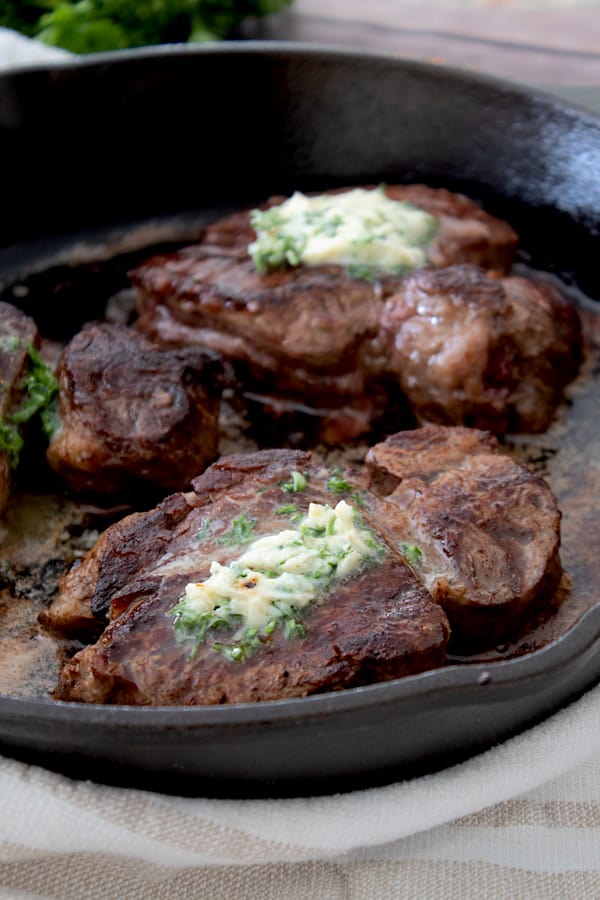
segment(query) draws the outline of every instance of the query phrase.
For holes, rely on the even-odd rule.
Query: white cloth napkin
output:
[[[0,757],[0,897],[97,898],[254,898],[269,900],[312,898],[469,898],[544,897],[571,898],[600,897],[600,690],[599,686],[540,725],[460,765],[413,780],[343,795],[273,800],[237,800],[190,799],[74,781],[37,767]],[[69,57],[0,28],[0,68]]]

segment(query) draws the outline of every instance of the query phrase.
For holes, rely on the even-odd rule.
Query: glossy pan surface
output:
[[[185,236],[220,211],[253,203],[270,194],[380,181],[421,181],[465,192],[514,224],[521,236],[527,263],[556,274],[592,298],[599,298],[598,225],[600,206],[600,120],[553,98],[461,72],[377,56],[298,45],[235,44],[198,49],[170,48],[108,55],[89,60],[21,70],[0,77],[0,166],[21,189],[5,196],[0,231],[0,287],[4,289],[53,265],[63,252],[91,259],[106,246],[154,245],[156,233]],[[0,744],[3,750],[81,776],[188,793],[250,794],[338,790],[388,780],[448,764],[512,735],[570,701],[600,678],[600,572],[588,554],[570,561],[587,599],[582,617],[562,636],[536,652],[503,661],[458,665],[393,682],[297,700],[213,708],[161,708],[95,707],[0,695]],[[599,396],[593,387],[580,411],[590,431],[581,444],[595,447],[594,410]],[[570,528],[591,534],[600,523],[595,503]],[[593,489],[577,447],[572,452],[583,495]],[[66,313],[59,303],[41,311],[46,322],[58,322]],[[567,498],[574,491],[565,477],[559,486]]]

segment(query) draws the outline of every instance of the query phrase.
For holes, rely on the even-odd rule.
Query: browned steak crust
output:
[[[395,373],[415,415],[422,421],[474,426],[500,433],[511,431],[540,432],[547,428],[565,385],[576,375],[581,356],[581,328],[576,308],[550,285],[518,277],[495,279],[473,266],[455,266],[442,270],[423,270],[407,276],[400,290],[386,301],[381,318],[380,334],[388,371]]]
[[[260,275],[249,258],[217,253],[201,244],[175,253],[153,258],[134,271],[131,276],[140,289],[138,326],[144,332],[163,341],[187,339],[217,351],[226,358],[246,364],[251,377],[264,381],[276,374],[280,392],[305,392],[320,398],[360,395],[365,385],[365,374],[360,364],[364,338],[376,335],[381,303],[381,289],[366,281],[353,279],[343,270],[335,266],[291,269]],[[401,280],[393,279],[396,289]]]
[[[123,326],[103,324],[93,326],[79,333],[65,349],[58,367],[61,427],[51,441],[47,454],[50,465],[77,491],[107,492],[128,491],[142,483],[151,483],[165,489],[183,489],[216,455],[218,439],[218,419],[221,364],[212,354],[197,347],[166,350],[154,347],[143,335]]]
[[[444,607],[454,635],[488,643],[505,638],[537,603],[551,599],[561,574],[559,554],[560,514],[548,485],[530,470],[500,453],[497,443],[490,434],[460,427],[428,426],[414,431],[396,434],[371,449],[366,457],[373,490],[382,497],[381,521],[388,536],[399,544],[417,545],[421,555],[411,564],[433,597]]]
[[[33,320],[15,307],[0,301],[0,424],[11,427],[7,418],[17,407],[21,398],[21,383],[29,364],[27,346],[39,347],[39,341],[37,328]],[[10,456],[4,449],[0,449],[0,515],[6,510],[12,483],[12,473]]]
[[[389,679],[443,665],[449,629],[442,609],[433,602],[396,550],[383,539],[366,496],[362,512],[365,524],[386,547],[382,560],[365,566],[352,576],[335,583],[302,617],[306,630],[305,637],[288,638],[277,628],[255,653],[242,662],[231,661],[212,649],[210,641],[202,642],[192,659],[189,644],[178,642],[172,618],[167,614],[181,596],[187,583],[206,579],[212,559],[225,564],[239,556],[241,547],[222,542],[234,520],[242,514],[253,523],[253,538],[279,532],[289,526],[281,508],[291,504],[304,513],[311,501],[335,505],[342,495],[328,484],[331,473],[312,465],[309,455],[291,451],[265,451],[256,454],[223,458],[194,482],[194,493],[170,498],[159,508],[114,526],[71,578],[70,589],[83,585],[78,602],[98,610],[111,600],[111,621],[98,643],[78,653],[62,672],[57,695],[60,699],[156,705],[243,702],[301,696]],[[303,472],[309,480],[305,490],[289,494],[284,488],[293,470]],[[165,521],[174,510],[174,517],[167,536]],[[116,579],[111,571],[111,559],[120,571]]]

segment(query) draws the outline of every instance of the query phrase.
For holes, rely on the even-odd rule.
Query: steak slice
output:
[[[149,483],[165,490],[182,489],[216,457],[218,442],[218,417],[221,386],[221,364],[214,355],[197,347],[165,350],[157,347],[132,329],[118,325],[102,324],[93,326],[77,334],[65,349],[58,367],[60,391],[59,407],[61,426],[54,436],[47,451],[48,462],[76,491],[129,493]]]
[[[0,515],[5,511],[10,495],[13,479],[13,471],[17,464],[21,439],[20,429],[10,421],[10,417],[16,410],[22,398],[22,380],[30,365],[28,345],[36,348],[40,345],[37,328],[33,320],[15,307],[4,302],[0,302]]]
[[[298,451],[264,451],[254,454],[222,458],[194,482],[194,492],[169,498],[150,513],[138,514],[110,528],[85,561],[64,580],[63,594],[78,595],[77,605],[99,616],[108,606],[111,621],[97,643],[79,652],[62,670],[56,697],[86,702],[160,705],[229,703],[289,698],[386,680],[443,665],[448,632],[446,618],[393,547],[383,537],[365,498],[360,528],[367,527],[380,547],[377,556],[344,578],[334,579],[313,604],[295,613],[293,634],[281,626],[264,630],[251,653],[237,661],[218,649],[236,636],[226,624],[194,645],[178,636],[173,611],[189,583],[206,582],[214,560],[225,566],[237,559],[262,536],[282,535],[315,504],[335,505],[348,487],[336,474],[314,465],[309,455]]]
[[[550,285],[520,277],[492,278],[474,266],[456,266],[443,270],[422,270],[407,277],[399,291],[386,301],[381,318],[381,341],[387,360],[387,369],[398,379],[414,413],[420,421],[473,426],[497,432],[540,432],[548,427],[565,386],[576,374],[580,363],[582,344],[579,316],[574,306]]]
[[[531,610],[552,597],[562,573],[559,556],[560,516],[555,499],[547,484],[527,468],[499,452],[497,440],[489,433],[458,427],[427,426],[411,432],[397,433],[369,450],[366,460],[373,490],[381,499],[380,519],[386,535],[403,548],[413,568],[436,601],[446,610],[454,637],[487,644],[506,638]]]

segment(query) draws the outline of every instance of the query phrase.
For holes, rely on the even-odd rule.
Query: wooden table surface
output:
[[[586,99],[600,111],[600,3],[572,0],[545,4],[529,0],[528,4],[506,0],[435,0],[426,4],[396,0],[296,0],[289,11],[259,22],[252,35],[259,38],[315,42],[381,51],[406,58],[432,61],[549,88],[573,99]]]

